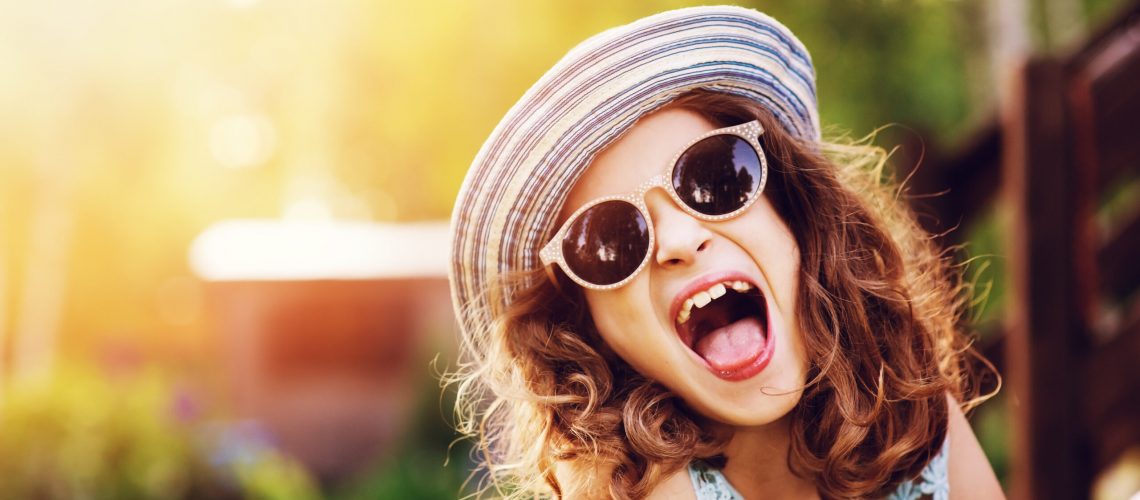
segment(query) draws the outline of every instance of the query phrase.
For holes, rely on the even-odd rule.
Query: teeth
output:
[[[712,298],[707,291],[702,291],[693,296],[694,303],[698,308],[702,308],[711,302]]]
[[[751,284],[743,281],[726,281],[728,282],[718,283],[713,285],[706,290],[698,292],[684,301],[676,319],[678,324],[683,324],[689,320],[691,316],[692,307],[703,308],[714,300],[725,295],[729,286],[735,291],[744,293],[754,288]]]

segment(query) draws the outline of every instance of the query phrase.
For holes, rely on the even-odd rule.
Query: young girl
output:
[[[980,401],[965,358],[970,343],[956,328],[964,299],[956,275],[889,186],[881,183],[884,155],[878,149],[821,143],[812,64],[804,47],[784,26],[759,12],[735,7],[700,7],[667,12],[601,33],[568,52],[509,112],[482,148],[466,178],[453,215],[452,281],[466,357],[458,381],[460,429],[478,440],[481,459],[499,496],[583,498],[950,498],[1001,498],[1001,490],[961,410]]]

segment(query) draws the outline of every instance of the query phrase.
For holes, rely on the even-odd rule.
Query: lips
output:
[[[759,373],[771,359],[775,340],[770,331],[770,316],[765,298],[760,289],[749,278],[733,273],[706,276],[692,282],[677,295],[671,308],[674,325],[681,340],[700,363],[720,378],[733,381],[749,378]]]

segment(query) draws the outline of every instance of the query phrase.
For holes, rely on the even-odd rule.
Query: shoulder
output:
[[[588,464],[564,462],[557,462],[554,468],[556,478],[563,489],[563,497],[568,500],[609,498],[608,489],[601,487],[603,483],[600,478],[609,476],[613,468],[596,464]],[[654,487],[645,498],[649,500],[698,500],[691,481],[689,467],[684,467],[667,476]]]
[[[614,468],[593,462],[584,463],[580,461],[561,461],[555,463],[554,468],[555,477],[561,489],[561,497],[567,500],[606,498],[610,497],[602,479],[608,477]]]
[[[690,478],[689,467],[684,467],[668,476],[651,490],[646,498],[650,500],[696,500],[697,497]]]
[[[1004,493],[969,423],[956,400],[948,394],[948,446],[947,469],[951,498],[976,499],[1004,498]]]
[[[958,402],[952,396],[947,395],[948,412],[947,433],[939,451],[924,468],[918,477],[900,484],[887,498],[891,500],[909,500],[931,498],[935,500],[964,499],[1004,499],[1004,494]]]

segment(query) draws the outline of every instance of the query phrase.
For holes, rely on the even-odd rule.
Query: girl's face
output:
[[[702,415],[733,426],[756,426],[776,421],[788,413],[799,400],[808,365],[795,318],[799,270],[799,251],[792,234],[764,195],[739,217],[713,223],[695,218],[681,209],[665,191],[656,188],[645,196],[657,240],[648,264],[629,284],[614,290],[583,290],[596,327],[609,346],[641,374],[668,387]],[[645,116],[626,134],[598,156],[570,193],[562,214],[563,220],[585,203],[602,196],[630,193],[652,176],[663,173],[673,156],[694,138],[717,127],[693,111],[667,108]]]

